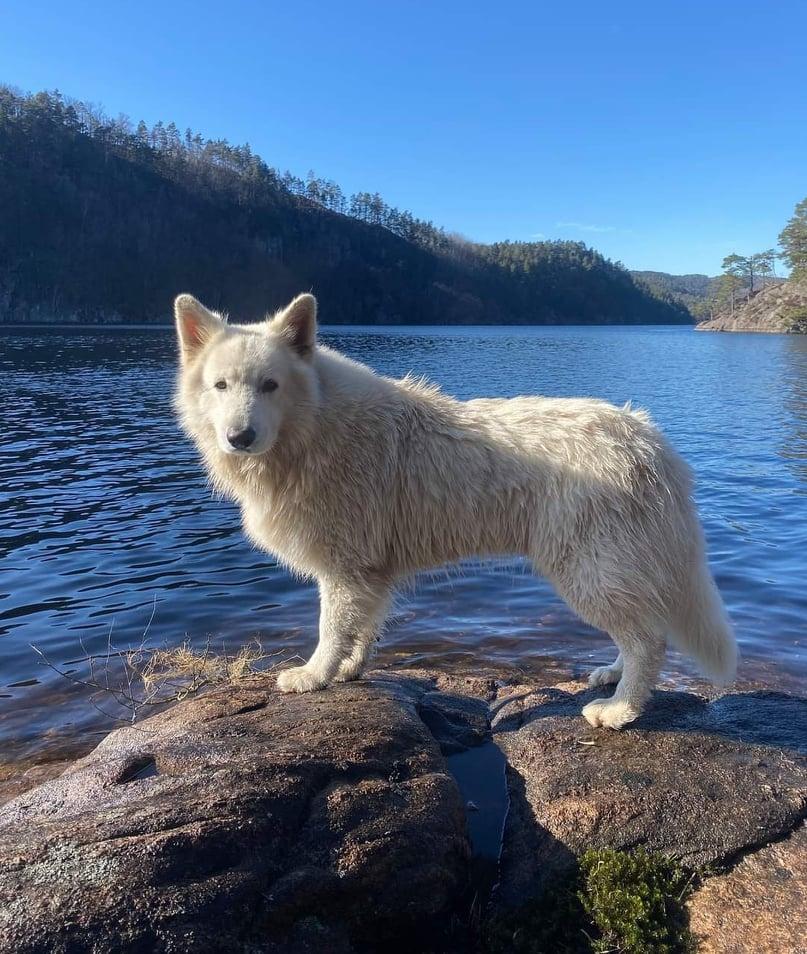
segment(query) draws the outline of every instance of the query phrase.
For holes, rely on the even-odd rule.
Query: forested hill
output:
[[[720,283],[720,276],[712,277],[702,274],[673,275],[655,271],[634,271],[630,273],[633,278],[650,289],[653,294],[676,301],[684,307],[696,318],[701,319],[709,315]]]
[[[187,289],[209,304],[244,318],[255,318],[301,291],[311,289],[320,297],[322,320],[328,323],[525,323],[672,323],[692,320],[680,302],[637,281],[625,269],[578,242],[473,244],[385,204],[378,195],[344,196],[337,184],[310,176],[304,181],[271,168],[246,146],[236,147],[158,123],[154,128],[109,119],[83,104],[67,101],[56,92],[26,96],[0,86],[0,321],[167,321],[174,294]]]

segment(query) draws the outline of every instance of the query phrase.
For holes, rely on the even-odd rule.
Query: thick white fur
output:
[[[199,447],[214,487],[240,503],[246,534],[297,573],[317,581],[322,601],[318,646],[306,665],[282,671],[277,682],[283,691],[308,691],[361,676],[384,620],[395,584],[420,570],[474,555],[523,554],[583,619],[609,633],[619,649],[618,661],[591,674],[590,685],[616,684],[615,695],[586,704],[582,714],[594,726],[620,727],[638,717],[658,678],[668,636],[715,680],[730,681],[736,666],[735,640],[705,559],[703,536],[692,501],[690,471],[643,412],[597,400],[527,397],[457,401],[418,379],[390,380],[316,342],[316,303],[311,295],[300,296],[286,309],[259,325],[230,325],[185,294],[175,303],[182,361],[175,400],[183,427]],[[248,453],[233,451],[226,432],[247,427],[257,435]],[[278,383],[270,394],[260,392],[267,377]]]

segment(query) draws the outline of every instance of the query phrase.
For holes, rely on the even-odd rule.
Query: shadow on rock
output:
[[[747,743],[790,750],[801,755],[807,755],[807,699],[769,690],[731,692],[711,700],[692,692],[659,690],[654,693],[643,714],[623,731],[691,732],[716,735]],[[606,733],[611,730],[592,730],[579,714],[586,703],[610,694],[601,688],[589,689],[576,684],[563,684],[568,687],[528,688],[519,687],[511,694],[504,694],[491,709],[495,734],[516,730],[536,720],[559,716],[578,717],[581,736],[587,732]]]
[[[788,834],[804,815],[807,802],[807,762],[802,755],[807,727],[805,700],[770,692],[736,693],[710,702],[690,692],[657,691],[644,717],[621,732],[590,728],[579,714],[583,704],[603,692],[583,689],[577,684],[564,684],[550,688],[506,687],[500,692],[493,721],[493,737],[508,759],[512,790],[528,801],[532,814],[514,811],[505,840],[539,839],[530,851],[505,852],[501,892],[523,900],[528,885],[539,886],[551,870],[564,868],[570,851],[576,857],[588,848],[628,849],[639,845],[677,859],[689,867],[727,863],[748,851]]]

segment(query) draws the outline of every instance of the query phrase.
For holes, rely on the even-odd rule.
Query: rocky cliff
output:
[[[695,330],[782,333],[807,333],[807,282],[791,281],[769,286],[759,291],[746,302],[736,307],[733,313],[723,312],[698,324]]]

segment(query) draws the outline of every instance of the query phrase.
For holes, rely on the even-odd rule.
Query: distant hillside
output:
[[[750,299],[735,308],[733,314],[728,308],[712,319],[703,321],[696,326],[698,330],[782,333],[796,333],[807,334],[807,283],[791,280],[770,285],[754,294]]]
[[[699,274],[675,275],[653,271],[632,271],[631,274],[636,281],[644,285],[657,297],[670,299],[685,307],[695,319],[708,317],[710,311],[710,302],[715,298],[720,278]]]
[[[673,323],[691,320],[682,303],[634,279],[629,272],[578,242],[476,244],[450,237],[441,229],[389,206],[376,194],[344,196],[336,183],[310,176],[304,181],[271,168],[246,146],[236,147],[159,123],[152,128],[109,119],[54,92],[25,96],[0,86],[0,321],[100,321],[138,322],[167,320],[174,294],[187,289],[213,307],[229,308],[240,317],[255,318],[302,290],[312,289],[320,298],[323,320],[330,323],[429,324],[466,323]]]

